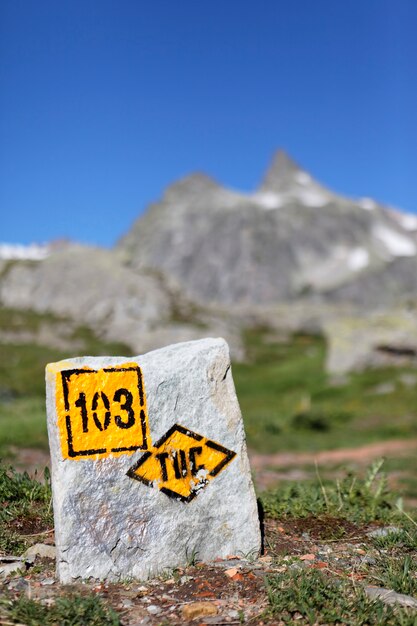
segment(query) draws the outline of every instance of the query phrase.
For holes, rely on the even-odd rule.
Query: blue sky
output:
[[[191,171],[205,171],[227,186],[250,191],[257,186],[275,150],[281,146],[318,179],[336,191],[356,197],[365,196],[417,213],[417,2],[413,0],[257,0],[81,0],[1,0],[0,7],[0,175],[1,241],[17,242],[46,241],[63,237],[110,246],[125,232],[150,201],[158,199],[167,185]]]

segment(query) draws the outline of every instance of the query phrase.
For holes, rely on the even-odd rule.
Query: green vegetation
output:
[[[322,337],[307,335],[296,335],[286,340],[275,339],[266,329],[246,331],[245,338],[249,362],[233,364],[233,374],[244,418],[249,446],[262,452],[307,450],[311,451],[361,445],[382,439],[417,437],[417,385],[408,386],[403,383],[404,374],[417,374],[415,369],[394,367],[369,370],[351,375],[345,384],[334,384],[324,371],[326,347]],[[393,390],[389,393],[379,393],[378,388],[385,383],[391,383]]]
[[[47,363],[69,358],[81,353],[92,355],[118,355],[129,356],[132,351],[124,344],[100,340],[91,330],[85,327],[75,327],[67,320],[48,314],[40,314],[29,311],[17,311],[13,309],[0,308],[0,333],[4,336],[9,336],[11,342],[0,342],[2,357],[0,364],[0,455],[8,454],[9,446],[47,448],[47,438],[45,408],[45,367]],[[36,337],[42,328],[46,328],[52,342],[60,342],[69,347],[58,349],[36,344]],[[23,343],[12,342],[13,338],[19,337],[19,333],[23,333]]]
[[[361,587],[355,586],[353,582],[347,579],[339,580],[314,569],[312,570],[287,572],[268,577],[267,582],[270,607],[268,612],[271,617],[276,616],[283,624],[341,624],[379,626],[383,624],[389,626],[415,626],[417,622],[415,612],[385,605],[379,600],[375,601],[368,598]]]
[[[401,492],[405,498],[417,501],[417,457],[414,451],[410,451],[410,455],[399,457],[391,456],[385,460],[385,469],[388,475],[395,476],[395,488]]]
[[[39,531],[53,527],[53,521],[50,484],[49,477],[49,471],[45,469],[44,484],[32,479],[25,473],[21,474],[12,469],[0,464],[0,552],[8,554],[22,553],[28,546],[27,537]]]
[[[348,474],[341,480],[323,482],[319,475],[315,481],[305,481],[294,483],[284,483],[276,490],[263,493],[260,497],[265,513],[269,517],[300,517],[330,515],[364,523],[376,520],[392,521],[402,515],[399,509],[400,502],[396,500],[396,496],[388,490],[386,476],[382,471],[382,461],[377,461],[369,468],[364,477]]]
[[[299,561],[289,545],[290,561],[282,561],[283,570],[267,577],[269,607],[264,618],[287,624],[377,624],[417,626],[416,612],[387,605],[366,596],[364,586],[370,584],[417,596],[416,568],[417,524],[412,515],[403,511],[399,488],[407,496],[417,498],[417,458],[400,456],[376,462],[364,473],[341,472],[341,464],[320,468],[308,468],[309,479],[281,483],[277,490],[261,493],[260,498],[266,516],[272,524],[271,519],[290,520],[292,526],[321,542],[356,541],[358,534],[367,550],[372,550],[372,558],[357,562],[347,571],[320,570]],[[245,332],[248,361],[233,365],[233,374],[245,421],[249,446],[262,452],[291,451],[315,451],[328,448],[352,447],[380,440],[417,438],[417,386],[409,383],[417,373],[410,368],[387,368],[352,374],[344,384],[333,384],[324,369],[326,345],[320,336],[298,335],[285,339],[272,336],[268,328]],[[1,309],[0,330],[4,339],[0,369],[0,454],[8,453],[11,447],[47,447],[44,391],[44,368],[47,363],[70,357],[75,353],[130,355],[125,345],[102,342],[88,328],[76,328],[69,322],[52,316]],[[48,470],[41,483],[0,464],[0,553],[19,554],[53,526],[51,494]],[[35,626],[59,624],[63,626],[120,625],[120,618],[98,595],[63,595],[50,605],[11,595],[0,601],[0,622]],[[49,348],[35,342],[44,325],[62,348]],[[369,524],[376,522],[393,528],[377,536],[368,536]],[[187,551],[188,566],[195,566],[198,560],[197,548]],[[383,468],[396,479],[389,483]],[[278,566],[280,557],[270,548]]]
[[[373,545],[379,550],[386,552],[390,551],[391,556],[395,556],[397,549],[404,551],[417,551],[417,527],[412,525],[407,528],[399,528],[393,527],[393,529],[381,536],[375,536],[372,540]]]
[[[365,586],[372,585],[413,596],[417,595],[417,560],[415,553],[417,542],[417,523],[410,514],[402,511],[401,504],[387,486],[387,479],[380,461],[375,463],[361,476],[346,475],[342,480],[323,481],[318,473],[315,481],[285,487],[261,497],[267,519],[276,518],[285,523],[291,520],[292,534],[288,543],[289,557],[275,551],[272,537],[266,536],[266,545],[275,572],[266,576],[266,590],[270,607],[259,617],[264,623],[301,624],[332,624],[406,626],[417,626],[417,614],[413,610],[385,604],[380,600],[370,599],[365,592]],[[21,553],[36,534],[52,527],[51,493],[48,471],[41,483],[0,464],[0,552],[12,554]],[[53,602],[47,603],[30,599],[23,594],[7,593],[0,601],[0,623],[33,626],[121,626],[122,620],[110,605],[120,599],[119,594],[109,596],[106,603],[97,593],[75,593],[61,588]],[[345,555],[338,566],[337,559],[325,564],[315,559],[310,562],[302,561],[302,544],[298,544],[301,532],[310,536],[311,546],[342,545],[344,551],[350,550],[348,560]],[[195,568],[198,560],[197,549],[187,552],[188,568]],[[173,578],[178,582],[179,572],[175,569],[159,579]],[[379,534],[368,535],[371,529],[384,531]],[[383,526],[375,525],[375,521],[384,522]],[[358,554],[366,554],[366,558],[358,558]]]
[[[388,589],[392,589],[398,593],[413,595],[417,594],[417,580],[415,576],[417,565],[417,559],[409,555],[389,558],[380,558],[369,570],[368,576],[374,584]]]
[[[233,364],[233,374],[245,422],[249,447],[263,452],[315,450],[361,445],[382,439],[417,437],[417,386],[404,385],[404,375],[417,374],[410,368],[383,368],[352,374],[345,384],[334,385],[326,374],[324,366],[326,349],[323,337],[299,334],[285,339],[276,338],[266,329],[247,330],[244,337],[248,356],[247,362]],[[55,349],[38,344],[29,338],[23,343],[1,343],[2,359],[0,366],[0,453],[5,454],[10,446],[27,447],[47,447],[44,401],[44,368],[47,363],[74,356],[74,352],[95,355],[132,354],[126,345],[101,341],[90,329],[73,327],[70,322],[47,314],[0,309],[0,330],[3,334],[25,332],[36,334],[45,326],[52,337],[62,338],[70,348]],[[405,475],[402,486],[413,496],[417,494],[413,480],[409,485]],[[390,383],[393,390],[388,393],[377,393],[383,383]]]
[[[101,599],[95,595],[87,596],[72,595],[59,598],[52,606],[48,606],[22,596],[16,600],[4,601],[0,603],[0,619],[3,612],[4,617],[28,626],[117,626],[121,624],[119,617],[113,609],[105,605]],[[0,623],[6,623],[11,624],[12,622],[1,621]]]
[[[366,586],[375,586],[416,597],[417,591],[417,561],[415,554],[417,543],[417,522],[407,513],[402,510],[401,503],[387,487],[387,480],[380,461],[373,464],[363,476],[348,475],[342,480],[323,482],[318,474],[315,482],[303,482],[297,485],[283,487],[273,493],[263,494],[262,501],[266,516],[290,520],[296,530],[301,516],[306,522],[301,525],[304,532],[309,528],[319,542],[348,542],[360,539],[360,548],[367,548],[367,557],[359,564],[355,564],[352,551],[352,562],[338,570],[328,566],[318,570],[315,566],[309,567],[295,558],[288,568],[288,557],[278,557],[278,564],[282,563],[284,571],[267,577],[267,587],[269,607],[264,616],[265,620],[277,618],[281,624],[331,624],[417,626],[417,616],[415,610],[402,608],[399,604],[391,605],[369,598],[364,591]],[[369,535],[369,522],[384,521],[384,526],[371,526],[375,535]],[[375,533],[379,527],[381,534]],[[349,519],[355,524],[346,523]]]

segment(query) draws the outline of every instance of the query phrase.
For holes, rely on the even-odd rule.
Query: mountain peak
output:
[[[296,182],[301,182],[304,178],[304,183],[311,179],[310,175],[306,172],[282,149],[280,149],[275,153],[270,166],[261,185],[261,191],[269,191],[280,192],[285,191]]]
[[[203,173],[199,172],[195,172],[186,176],[175,182],[166,189],[165,193],[165,197],[171,199],[177,198],[180,196],[191,196],[205,194],[220,189],[221,187],[215,180]]]

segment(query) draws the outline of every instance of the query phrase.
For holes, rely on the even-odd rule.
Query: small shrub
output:
[[[267,582],[268,597],[270,606],[269,613],[279,618],[281,624],[334,624],[380,626],[382,624],[389,626],[416,626],[415,613],[384,605],[380,600],[374,601],[369,599],[361,588],[356,589],[349,580],[335,580],[316,570],[309,570],[300,572],[287,572],[268,577]]]
[[[114,610],[106,606],[100,598],[96,596],[69,596],[59,598],[54,605],[48,607],[23,596],[12,602],[8,609],[8,617],[29,626],[120,626],[121,623],[119,617]]]
[[[331,422],[328,415],[322,413],[312,412],[308,411],[295,414],[291,419],[290,426],[297,430],[303,430],[326,431],[330,430],[331,426]]]
[[[289,426],[297,430],[309,430],[323,432],[330,431],[336,425],[346,423],[352,419],[352,415],[347,412],[329,412],[312,410],[297,413],[291,417]]]
[[[29,477],[27,473],[18,473],[13,468],[0,464],[0,551],[14,554],[23,552],[27,545],[26,535],[43,531],[53,526],[51,499],[51,490],[49,470],[45,469],[45,482],[41,483]]]
[[[392,589],[398,593],[413,595],[417,594],[417,579],[416,575],[417,565],[417,559],[409,555],[399,557],[379,558],[373,566],[369,570],[368,575],[374,584],[378,585],[385,588]]]
[[[319,515],[328,514],[346,518],[353,521],[369,522],[375,520],[387,520],[397,518],[400,514],[396,508],[395,503],[396,497],[388,491],[386,475],[381,471],[384,461],[378,461],[372,464],[363,478],[348,473],[343,480],[323,483],[318,475],[318,481],[285,484],[275,491],[263,493],[260,497],[266,515],[273,517],[289,516],[294,517],[307,517],[311,515]]]

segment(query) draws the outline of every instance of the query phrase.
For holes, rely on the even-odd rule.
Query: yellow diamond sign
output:
[[[128,476],[143,483],[147,486],[157,488],[169,497],[188,503],[195,498],[202,489],[230,463],[236,453],[215,442],[200,435],[178,424],[174,424],[167,432],[154,446],[152,451],[145,452],[136,464],[132,466],[127,473]]]

